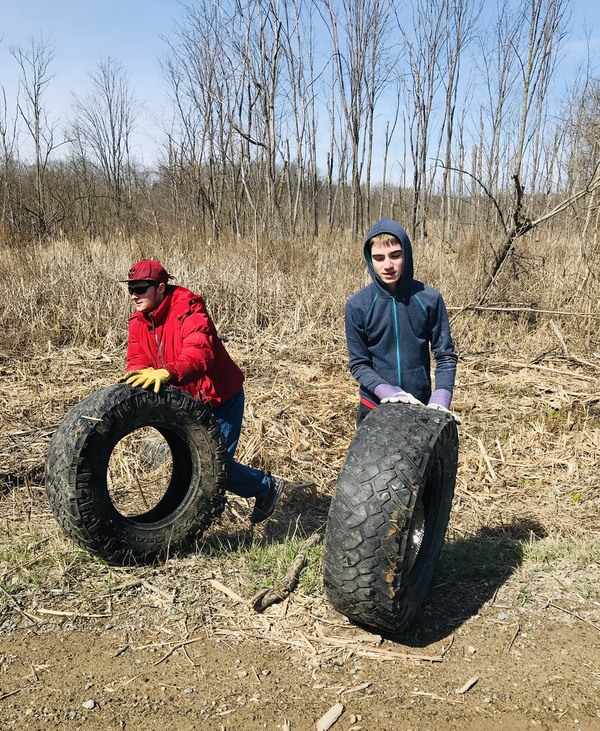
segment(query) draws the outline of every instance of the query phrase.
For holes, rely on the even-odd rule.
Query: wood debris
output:
[[[343,704],[339,703],[331,707],[316,723],[316,731],[328,731],[338,720],[344,711],[344,708]]]
[[[276,602],[284,600],[296,588],[300,573],[305,564],[307,552],[321,541],[321,535],[317,534],[312,534],[302,545],[283,579],[274,586],[262,590],[255,594],[250,601],[251,606],[258,612],[262,612],[268,607]]]
[[[456,694],[460,695],[464,694],[472,688],[479,680],[478,676],[473,676],[466,681],[463,686],[455,691]]]

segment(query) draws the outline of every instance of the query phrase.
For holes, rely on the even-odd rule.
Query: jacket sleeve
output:
[[[346,303],[345,310],[345,329],[350,371],[352,375],[364,388],[373,393],[376,387],[387,382],[378,375],[373,368],[372,358],[368,348],[368,340],[365,328],[362,310],[349,299]]]
[[[149,357],[145,352],[138,337],[139,325],[135,319],[130,319],[128,327],[127,365],[126,371],[140,370],[146,368],[151,367],[152,364]]]
[[[190,308],[180,319],[182,345],[181,350],[175,359],[164,366],[169,371],[172,384],[183,386],[195,381],[209,372],[215,359],[215,345],[216,331],[202,299],[198,298],[190,303]]]
[[[431,348],[435,361],[435,388],[447,390],[453,392],[458,357],[455,351],[453,342],[451,337],[449,320],[443,297],[438,293],[431,332]]]

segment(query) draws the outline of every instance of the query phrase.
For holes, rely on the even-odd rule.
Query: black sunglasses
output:
[[[141,295],[145,294],[150,287],[157,286],[157,282],[152,282],[142,285],[138,285],[128,284],[128,291],[130,295]]]

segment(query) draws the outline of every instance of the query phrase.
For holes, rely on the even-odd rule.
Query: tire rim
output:
[[[415,505],[408,538],[407,547],[408,569],[410,573],[415,564],[424,539],[426,523],[425,518],[425,507],[422,498],[419,497]]]

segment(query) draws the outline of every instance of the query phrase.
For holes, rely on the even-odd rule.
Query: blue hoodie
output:
[[[435,359],[435,388],[453,391],[457,360],[451,336],[447,311],[441,294],[435,289],[413,278],[413,263],[411,242],[404,228],[392,219],[382,219],[371,228],[364,241],[364,254],[373,282],[351,296],[347,301],[345,309],[345,325],[350,371],[359,384],[361,401],[372,407],[380,403],[373,390],[380,384],[399,386],[426,404],[431,396],[430,347]],[[370,243],[371,238],[382,233],[392,234],[401,242],[403,253],[403,270],[396,292],[393,296],[386,286],[377,276],[372,265]]]

